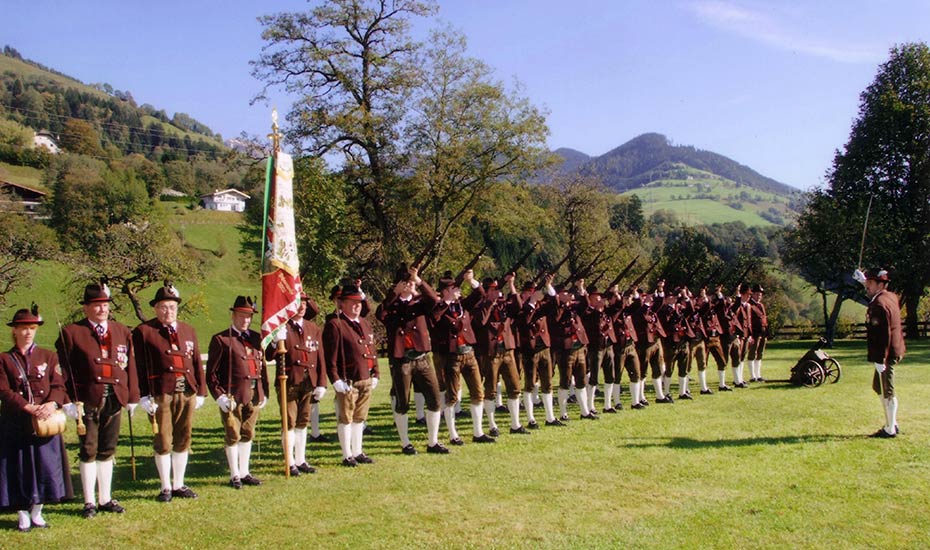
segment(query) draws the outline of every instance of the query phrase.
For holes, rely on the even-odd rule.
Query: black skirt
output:
[[[0,509],[9,510],[24,510],[35,504],[50,504],[72,499],[74,495],[71,480],[68,461],[63,439],[60,435],[44,438],[37,437],[32,432],[30,420],[19,415],[13,415],[18,418],[0,418]]]

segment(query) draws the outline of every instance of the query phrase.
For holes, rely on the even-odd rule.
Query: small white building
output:
[[[60,148],[54,135],[45,131],[41,131],[34,134],[33,144],[35,148],[44,147],[52,154],[60,154]]]
[[[211,194],[200,196],[200,202],[203,208],[210,210],[234,212],[243,212],[246,204],[246,200],[250,198],[249,195],[235,189],[227,189],[223,190],[217,190]]]

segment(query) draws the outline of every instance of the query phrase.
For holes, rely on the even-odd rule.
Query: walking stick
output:
[[[287,376],[284,366],[284,357],[286,353],[286,345],[284,340],[278,340],[275,358],[277,373],[278,371],[279,397],[281,412],[283,450],[285,466],[285,477],[289,479],[291,466],[290,445],[290,439],[288,431],[288,418],[286,388],[287,388]]]
[[[61,343],[61,349],[59,355],[59,363],[65,363],[65,370],[71,383],[73,393],[75,401],[74,403],[77,411],[76,427],[76,431],[79,436],[86,436],[86,427],[83,420],[84,412],[84,406],[77,393],[73,369],[71,367],[69,351],[66,345],[61,323],[56,308],[55,311],[56,321],[59,334],[59,340]]]
[[[866,234],[870,213],[871,208],[874,195],[870,194],[870,198],[867,209],[864,222],[860,246],[860,250],[858,259],[857,268],[862,268],[862,258],[864,249],[864,245]]]
[[[128,413],[128,419],[130,439],[130,445],[131,455],[130,459],[132,480],[136,482],[136,460],[134,444],[134,436],[132,418],[132,413]]]

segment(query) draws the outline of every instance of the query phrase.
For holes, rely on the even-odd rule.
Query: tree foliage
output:
[[[827,287],[844,293],[849,273],[857,266],[861,230],[868,210],[869,220],[862,262],[868,266],[884,266],[892,271],[893,286],[900,292],[907,310],[907,333],[915,335],[919,303],[930,280],[930,256],[926,252],[930,243],[930,49],[923,42],[892,47],[889,60],[880,67],[875,79],[861,94],[859,112],[844,150],[836,153],[826,189],[813,192],[797,227],[788,238],[790,260],[814,285],[824,281]],[[831,267],[821,255],[833,262]]]

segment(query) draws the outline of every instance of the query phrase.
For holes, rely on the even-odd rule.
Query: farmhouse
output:
[[[45,131],[35,132],[33,143],[35,148],[43,147],[48,150],[52,154],[60,154],[60,148],[54,135]]]
[[[36,215],[39,207],[46,197],[48,193],[22,185],[10,182],[0,180],[0,211],[10,211],[21,212],[31,215]]]
[[[206,209],[211,210],[235,212],[243,212],[245,208],[246,200],[250,198],[249,195],[235,189],[226,189],[224,190],[216,190],[211,194],[204,195],[200,197],[200,204]]]

